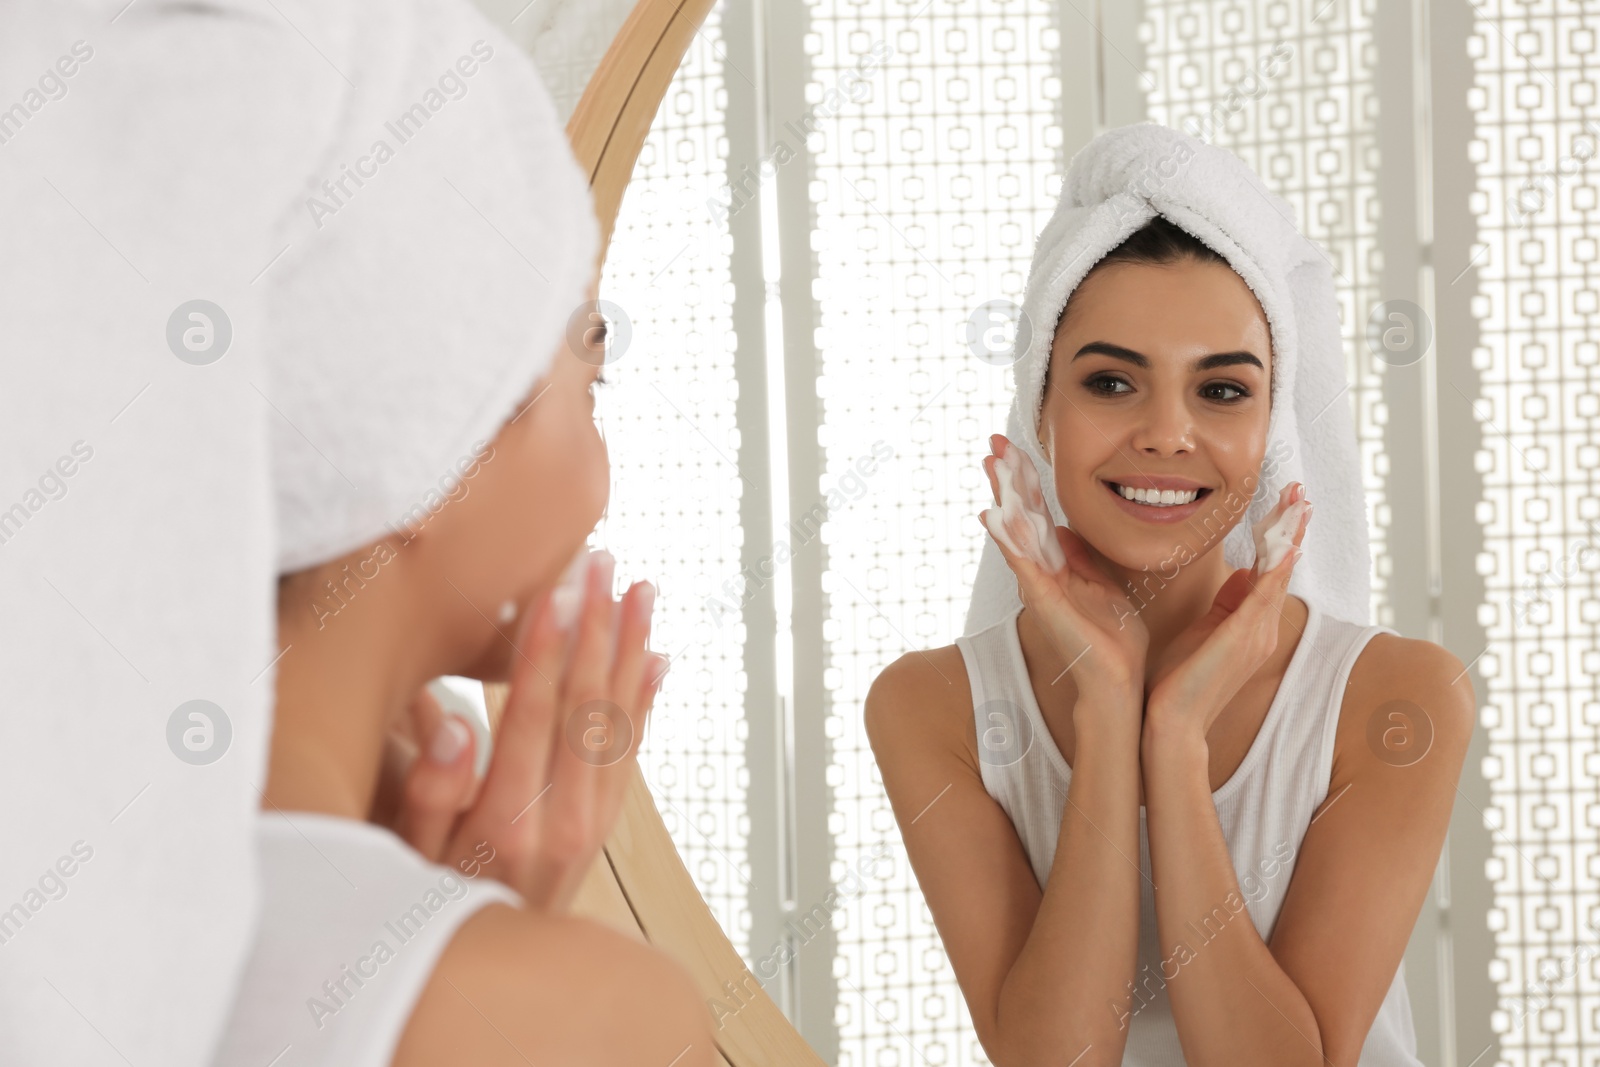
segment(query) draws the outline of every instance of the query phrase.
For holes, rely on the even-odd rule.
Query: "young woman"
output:
[[[568,914],[568,905],[616,819],[666,660],[647,648],[654,588],[636,581],[616,600],[611,556],[581,551],[608,501],[609,467],[591,392],[606,354],[598,338],[577,329],[594,300],[600,235],[591,194],[543,82],[526,56],[471,5],[448,0],[313,5],[294,28],[329,49],[294,72],[319,92],[275,119],[295,126],[315,176],[285,183],[281,254],[260,277],[261,314],[235,336],[259,361],[225,384],[271,403],[270,493],[277,564],[277,658],[258,682],[276,694],[270,757],[263,774],[257,832],[260,920],[214,1067],[410,1067],[414,1065],[639,1064],[708,1067],[717,1061],[707,1007],[682,968],[641,939]],[[444,674],[511,683],[483,783],[470,776],[472,742],[460,721],[434,715],[417,736],[428,754],[412,768],[394,831],[369,820],[379,805],[388,731],[420,703],[425,684]]]
[[[1436,867],[1476,710],[1462,662],[1439,646],[1341,619],[1287,590],[1311,516],[1290,527],[1295,547],[1271,570],[1229,567],[1220,548],[1273,459],[1268,450],[1274,343],[1261,302],[1228,260],[1159,214],[1097,262],[1069,296],[1048,346],[1036,436],[1070,527],[1034,520],[1066,559],[1057,570],[1025,521],[989,522],[1023,606],[955,644],[902,656],[877,677],[866,699],[865,725],[914,868],[985,1049],[996,1066],[1134,1064],[1419,1065],[1400,960]],[[985,463],[997,504],[1012,493],[1009,466],[1030,460],[999,434]],[[1307,487],[1289,484],[1268,520],[1287,516]]]
[[[679,965],[646,944],[566,911],[615,821],[638,746],[586,760],[571,742],[573,722],[591,727],[584,708],[603,700],[614,717],[611,736],[639,738],[667,663],[646,647],[654,588],[638,581],[614,599],[612,557],[583,547],[608,498],[609,463],[592,415],[598,366],[562,352],[470,476],[471,491],[443,508],[410,540],[397,536],[281,578],[278,637],[284,649],[263,817],[267,878],[322,879],[325,894],[343,899],[345,874],[365,893],[394,866],[408,877],[391,907],[356,902],[333,918],[362,932],[347,951],[295,988],[298,1021],[319,1036],[345,1025],[341,1045],[387,1042],[395,1067],[443,1063],[487,1065],[652,1063],[705,1066],[716,1062],[706,1006]],[[475,785],[472,733],[457,719],[439,714],[423,686],[445,673],[512,684],[486,775]],[[367,821],[379,799],[387,730],[410,711],[418,715],[421,756],[407,772],[392,832]],[[247,1028],[273,1033],[279,1048],[296,1040],[279,1015],[252,1012],[250,998],[262,989],[249,973],[229,1036],[239,1041]],[[328,618],[329,590],[382,555],[381,568]],[[490,620],[505,597],[523,607],[515,631]],[[293,930],[314,930],[315,907],[297,910]],[[356,1015],[382,996],[394,999],[393,1011]],[[562,602],[582,605],[567,628],[560,624]]]

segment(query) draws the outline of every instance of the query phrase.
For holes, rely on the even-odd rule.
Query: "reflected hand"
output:
[[[1035,466],[1025,453],[1001,434],[991,435],[992,454],[983,461],[997,505],[1011,492],[1019,494],[1024,515],[1018,515],[1014,499],[1011,518],[1004,518],[1001,507],[985,513],[1007,536],[999,537],[984,523],[1017,579],[1021,600],[1037,619],[1054,646],[1069,663],[1080,692],[1100,685],[1118,689],[1134,686],[1143,677],[1148,638],[1145,624],[1119,582],[1098,564],[1077,532],[1055,523],[1043,500]],[[1003,495],[1000,477],[1009,466],[1017,480]],[[1042,536],[1053,536],[1061,556],[1056,558]],[[1051,567],[1052,557],[1063,560],[1058,570]]]
[[[1174,726],[1181,733],[1204,737],[1221,711],[1276,650],[1282,606],[1310,517],[1310,504],[1305,504],[1292,528],[1292,546],[1274,569],[1259,575],[1255,567],[1263,563],[1261,533],[1282,521],[1295,522],[1290,510],[1304,498],[1304,485],[1298,482],[1285,487],[1274,510],[1257,526],[1258,565],[1236,570],[1216,593],[1211,609],[1174,638],[1151,673],[1146,704],[1146,724],[1166,731]]]

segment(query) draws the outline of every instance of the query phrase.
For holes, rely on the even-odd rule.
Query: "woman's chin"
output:
[[[1131,576],[1147,571],[1169,573],[1173,567],[1192,562],[1204,554],[1185,540],[1175,540],[1170,533],[1155,529],[1141,529],[1129,530],[1120,524],[1109,522],[1089,532],[1080,532],[1092,555],[1105,567],[1114,567]],[[1112,551],[1105,551],[1100,545],[1115,546]]]

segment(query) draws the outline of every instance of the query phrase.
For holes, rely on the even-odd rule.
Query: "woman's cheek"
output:
[[[576,484],[582,487],[582,503],[586,530],[592,528],[604,513],[609,499],[610,479],[609,455],[603,438],[592,420],[586,420],[586,425],[578,434],[582,444],[574,459]]]

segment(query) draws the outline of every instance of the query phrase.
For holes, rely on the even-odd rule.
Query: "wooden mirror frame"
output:
[[[823,1062],[773,1002],[731,944],[684,865],[638,766],[634,764],[618,821],[574,901],[573,912],[642,937],[685,966],[706,1000],[721,1061],[729,1067],[823,1067]],[[624,193],[660,105],[694,37],[716,0],[638,0],[591,78],[566,128],[576,158],[589,176],[601,237],[597,273],[603,266]],[[484,690],[491,728],[496,730],[509,692],[506,684],[487,684]],[[727,1014],[710,1012],[713,1002],[725,1006]]]

